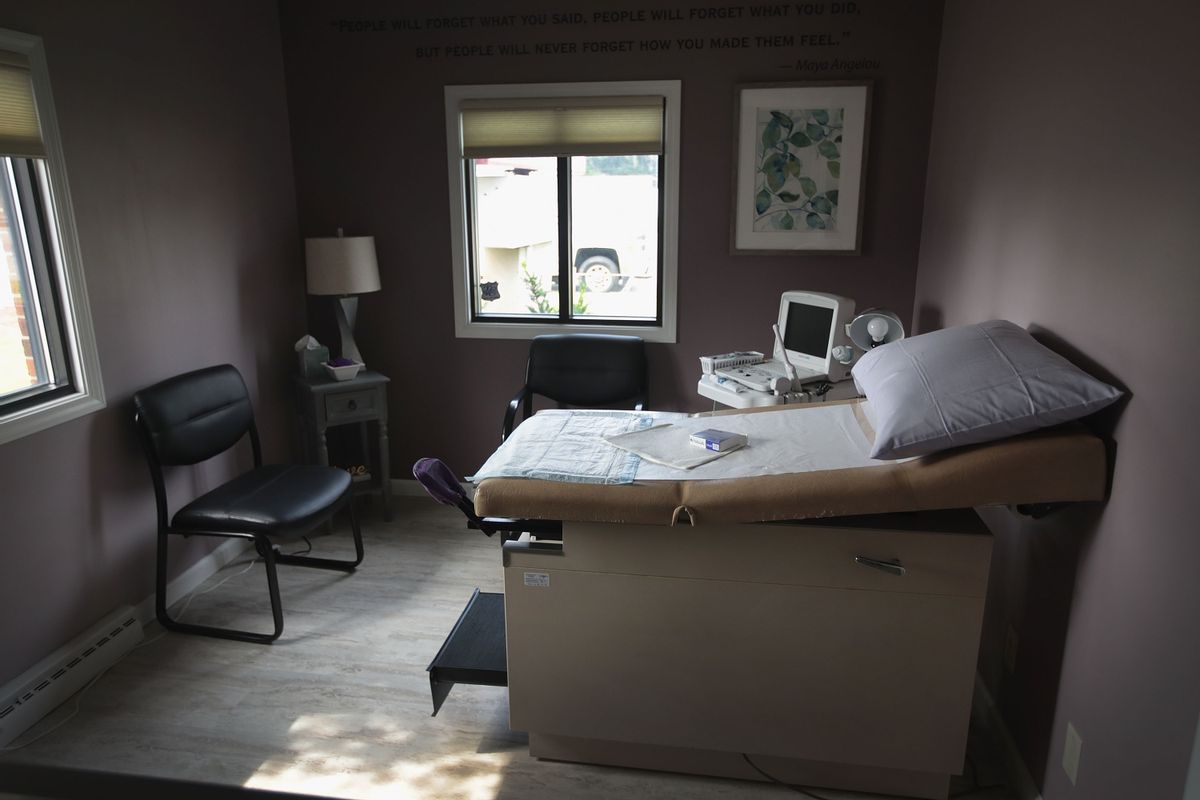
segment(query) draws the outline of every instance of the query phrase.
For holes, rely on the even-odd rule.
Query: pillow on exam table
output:
[[[869,403],[875,436],[871,458],[894,459],[932,453],[949,448],[995,440],[1083,417],[1114,402],[1123,392],[1097,380],[1036,341],[1026,330],[1007,320],[993,321],[945,329],[892,342],[867,352],[851,370],[856,384]]]

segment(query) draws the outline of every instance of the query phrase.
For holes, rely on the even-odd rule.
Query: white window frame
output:
[[[100,410],[106,403],[72,206],[42,38],[0,28],[0,49],[23,54],[29,59],[32,84],[45,152],[45,166],[50,185],[45,189],[46,218],[42,220],[50,247],[47,254],[51,280],[57,284],[62,306],[59,311],[73,392],[16,410],[6,411],[0,405],[0,445]]]
[[[448,161],[455,331],[457,338],[529,339],[539,334],[581,332],[639,335],[647,341],[673,343],[677,341],[677,293],[680,108],[681,82],[677,80],[637,81],[445,86],[445,100]],[[663,138],[661,270],[662,294],[661,325],[622,325],[584,324],[554,321],[521,323],[472,320],[469,290],[471,283],[467,217],[468,209],[462,147],[460,103],[467,99],[584,96],[635,96],[640,95],[665,97]]]

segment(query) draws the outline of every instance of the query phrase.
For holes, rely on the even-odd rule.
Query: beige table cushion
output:
[[[670,524],[684,516],[697,524],[712,522],[747,522],[828,517],[983,506],[1103,500],[1107,485],[1107,459],[1103,442],[1076,423],[981,445],[955,449],[911,460],[870,467],[712,481],[659,481],[617,485],[578,484],[514,478],[496,478],[482,481],[475,494],[475,511],[483,516],[621,523]]]

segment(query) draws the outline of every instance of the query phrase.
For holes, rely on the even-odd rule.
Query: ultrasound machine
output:
[[[894,313],[875,309],[855,317],[855,301],[828,293],[793,290],[782,293],[777,321],[773,326],[774,339],[770,359],[757,351],[739,351],[700,358],[703,373],[697,386],[698,394],[728,406],[742,408],[851,398],[857,396],[849,373],[855,359],[855,345],[862,350],[904,337],[903,327]]]

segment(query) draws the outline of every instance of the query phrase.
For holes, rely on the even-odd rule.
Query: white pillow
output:
[[[875,418],[875,438],[871,456],[877,459],[893,459],[928,454],[949,448],[995,440],[1082,417],[1113,403],[1123,392],[1095,379],[1034,340],[1027,331],[1007,320],[994,321],[945,329],[881,345],[864,355],[851,370],[856,384],[869,401]]]

